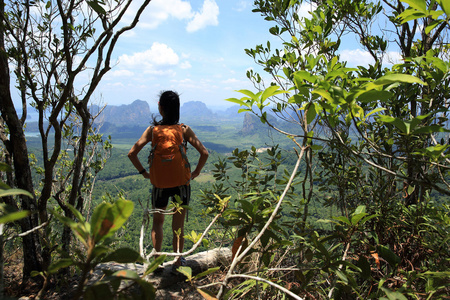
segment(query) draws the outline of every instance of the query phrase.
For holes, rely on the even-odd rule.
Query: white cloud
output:
[[[373,58],[368,51],[364,51],[360,49],[353,50],[344,50],[340,53],[340,57],[341,61],[347,61],[350,66],[367,66],[374,63],[374,59]],[[383,64],[390,65],[396,64],[401,62],[402,60],[401,54],[399,52],[391,51],[387,52],[383,58]]]
[[[343,61],[347,61],[350,65],[351,66],[365,66],[370,64],[373,63],[373,59],[369,52],[358,49],[353,49],[355,50],[344,50],[340,52],[340,60]]]
[[[122,87],[124,87],[124,84],[120,82],[114,82],[116,83],[108,84],[107,86]]]
[[[171,17],[181,20],[185,19],[189,19],[193,17],[192,8],[189,1],[177,0],[153,0],[149,4],[144,13],[140,19],[138,26],[143,28],[150,29],[155,29],[162,23]],[[134,16],[137,11],[130,11],[129,16]]]
[[[120,70],[114,70],[108,73],[110,77],[130,77],[134,76],[134,74],[133,72],[128,70],[123,70],[124,69]]]
[[[402,57],[401,53],[392,51],[388,51],[390,52],[387,52],[385,57],[384,58],[383,62],[389,64],[397,64],[402,62],[403,61],[403,57]]]
[[[189,61],[185,61],[181,63],[180,66],[181,69],[188,69],[192,67],[192,66]]]
[[[171,18],[188,21],[186,30],[189,32],[194,32],[209,26],[214,26],[218,25],[219,8],[215,0],[204,0],[203,5],[200,12],[193,12],[192,7],[189,1],[179,0],[152,0],[140,18],[137,27],[147,29],[156,29],[161,24]],[[129,24],[137,11],[138,5],[133,2],[132,7],[127,12],[124,22]]]
[[[249,5],[252,5],[248,2],[250,1],[242,0],[240,0],[233,9],[239,12],[241,12],[245,10]]]
[[[130,56],[125,54],[119,57],[119,65],[121,69],[130,70],[136,69],[145,73],[160,74],[167,73],[167,68],[173,66],[177,65],[179,62],[179,58],[177,54],[171,48],[166,45],[161,43],[155,42],[151,47],[151,48],[143,52],[134,53]]]
[[[242,81],[235,78],[228,78],[230,79],[223,80],[222,83],[227,84],[233,84],[237,83],[242,82]]]
[[[317,9],[317,5],[316,4],[311,2],[312,3],[303,2],[300,6],[297,12],[298,15],[300,19],[303,18],[307,18],[309,19],[311,17],[310,12],[311,12]]]
[[[194,32],[204,28],[210,25],[217,26],[219,22],[218,23],[219,8],[217,4],[214,0],[205,0],[202,8],[200,12],[195,13],[193,18],[188,24],[186,30],[189,32]]]

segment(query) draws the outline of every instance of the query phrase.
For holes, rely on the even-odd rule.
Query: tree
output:
[[[253,82],[257,91],[242,90],[244,98],[228,100],[241,105],[241,111],[253,112],[265,123],[294,140],[296,147],[304,154],[303,161],[307,168],[302,177],[303,188],[297,202],[303,207],[299,214],[303,222],[292,224],[299,237],[290,240],[294,245],[292,251],[300,253],[297,264],[296,278],[301,278],[299,293],[319,293],[315,287],[324,279],[334,278],[324,290],[324,296],[354,295],[377,296],[394,293],[378,282],[384,282],[399,269],[404,271],[402,279],[412,283],[405,286],[402,292],[412,294],[425,291],[424,283],[433,281],[424,271],[418,278],[406,271],[410,267],[429,271],[441,278],[446,275],[442,266],[442,248],[431,242],[433,238],[419,230],[423,225],[431,228],[429,234],[437,239],[448,234],[449,224],[444,220],[448,214],[448,206],[433,202],[433,195],[439,194],[449,195],[448,172],[448,106],[450,77],[448,40],[450,12],[448,1],[407,0],[403,1],[287,1],[257,1],[254,11],[261,14],[266,20],[275,23],[269,32],[282,40],[278,48],[270,42],[245,51],[269,77],[267,82],[259,72],[251,70],[246,74]],[[313,196],[318,190],[329,193],[328,199],[315,199],[326,205],[339,207],[342,214],[332,219],[333,231],[323,236],[307,230],[316,228],[308,222],[308,207]],[[341,41],[348,33],[358,39],[362,48],[374,59],[371,64],[352,67],[340,58]],[[269,122],[268,111],[298,125],[297,132],[285,132]],[[384,270],[384,278],[370,273],[369,254],[383,257],[388,263]],[[310,17],[301,17],[299,13],[303,4],[310,6]],[[397,64],[389,61],[392,50],[402,58]],[[429,295],[443,291],[437,283],[427,291]],[[357,269],[351,264],[361,263]],[[378,261],[374,268],[381,268]],[[399,285],[390,285],[393,290]]]
[[[0,102],[2,121],[1,139],[5,147],[7,161],[14,166],[14,178],[10,178],[8,184],[30,192],[34,197],[21,196],[17,203],[14,198],[5,198],[6,202],[14,207],[37,212],[20,221],[21,230],[25,232],[39,225],[49,222],[48,209],[53,199],[63,211],[66,217],[74,218],[69,206],[82,210],[85,204],[85,185],[92,181],[88,176],[95,173],[102,164],[101,151],[98,147],[104,140],[93,131],[92,124],[95,117],[89,110],[90,101],[94,91],[103,77],[111,68],[111,56],[118,40],[123,33],[135,27],[141,14],[151,0],[146,0],[141,3],[131,23],[120,28],[125,14],[130,8],[132,1],[105,2],[101,1],[57,1],[1,1],[0,44],[0,70],[1,74],[0,91]],[[31,104],[39,113],[39,130],[42,147],[42,185],[32,181],[32,171],[24,131],[24,127],[27,115],[27,104]],[[44,232],[41,240],[37,232],[23,237],[24,277],[27,278],[33,270],[40,271],[50,264],[51,248],[43,242],[47,239]],[[22,115],[20,118],[12,98],[10,88],[11,75],[9,69],[9,65],[13,66],[17,89],[20,95]],[[62,236],[63,250],[69,251],[71,237],[70,228],[65,228]],[[87,73],[90,80],[82,84],[78,78]],[[70,146],[73,151],[71,155],[66,151]]]

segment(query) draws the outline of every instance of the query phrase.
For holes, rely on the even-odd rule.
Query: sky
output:
[[[158,95],[163,90],[176,90],[180,95],[181,102],[194,101],[201,101],[213,109],[225,108],[234,104],[224,100],[233,97],[239,98],[243,95],[235,91],[242,89],[255,90],[246,75],[247,70],[258,68],[252,58],[245,54],[245,49],[252,48],[259,44],[265,44],[269,40],[273,44],[279,44],[280,40],[269,33],[269,28],[276,24],[267,21],[258,13],[252,12],[254,0],[153,0],[149,4],[135,29],[121,39],[116,52],[117,64],[105,77],[97,92],[97,97],[107,104],[112,105],[128,104],[137,99],[148,101],[150,105],[156,107]],[[362,51],[355,39],[350,37],[341,44],[341,58],[351,65],[366,65],[373,60],[368,53]],[[307,17],[310,4],[304,3],[298,15]]]
[[[115,54],[117,64],[104,78],[97,90],[96,97],[106,104],[113,105],[128,104],[137,99],[148,101],[151,104],[157,103],[158,95],[162,90],[176,90],[180,95],[181,102],[194,101],[201,101],[213,108],[222,108],[233,105],[226,98],[241,96],[235,90],[253,88],[246,76],[247,70],[256,66],[251,58],[245,54],[245,48],[252,48],[273,38],[268,31],[271,25],[258,14],[252,12],[253,0],[196,0],[192,1],[176,0],[153,0],[149,4],[135,29],[121,38]]]
[[[159,92],[166,90],[173,90],[179,93],[182,104],[189,101],[201,101],[214,110],[227,108],[234,104],[224,100],[233,97],[239,98],[243,96],[235,90],[246,89],[255,90],[245,73],[250,69],[258,68],[251,57],[245,54],[245,50],[270,41],[272,45],[280,43],[279,39],[269,33],[269,28],[275,24],[267,21],[258,13],[252,12],[254,0],[151,0],[135,28],[121,36],[115,49],[112,62],[114,67],[104,76],[91,100],[92,104],[105,105],[118,105],[129,104],[138,99],[149,102],[151,111],[156,110]],[[371,59],[369,54],[362,51],[354,38],[348,38],[341,45],[341,59],[348,61],[349,65],[366,65]],[[299,11],[299,16],[308,16],[309,5],[305,4]],[[124,21],[130,21],[138,7],[134,7]],[[80,78],[81,82],[89,80],[87,75]],[[137,0],[133,1],[141,4],[142,0]]]

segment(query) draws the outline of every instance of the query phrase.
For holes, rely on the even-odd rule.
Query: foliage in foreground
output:
[[[109,141],[97,133],[92,124],[98,115],[90,110],[91,97],[103,77],[111,68],[111,60],[115,46],[121,35],[135,27],[149,0],[142,1],[124,24],[124,16],[130,8],[131,1],[123,0],[108,2],[94,0],[90,1],[8,1],[0,0],[0,139],[2,143],[0,150],[0,160],[15,168],[5,179],[7,185],[28,191],[33,197],[20,195],[16,198],[6,197],[1,199],[13,208],[37,212],[17,221],[22,233],[30,232],[22,237],[23,263],[23,280],[28,280],[32,271],[43,271],[52,261],[52,249],[48,247],[50,239],[57,235],[65,250],[69,251],[72,241],[72,232],[65,226],[62,232],[53,232],[51,227],[45,227],[50,221],[49,209],[58,205],[67,218],[75,218],[70,207],[75,207],[86,215],[91,213],[90,197],[96,176],[103,167],[110,150]],[[36,182],[32,176],[35,160],[28,149],[25,129],[29,105],[38,112],[38,129],[41,147],[39,153],[42,166],[36,170],[42,178]],[[12,98],[13,93],[19,95],[19,104],[15,103]],[[33,230],[38,227],[46,230]]]
[[[73,299],[118,299],[125,297],[136,299],[155,299],[155,289],[152,284],[142,278],[153,271],[164,258],[163,256],[153,261],[141,276],[134,271],[128,270],[110,271],[106,268],[101,269],[105,274],[99,280],[88,285],[89,274],[99,265],[110,262],[115,262],[124,264],[137,262],[144,263],[138,251],[128,248],[114,248],[114,235],[125,223],[133,212],[133,201],[119,199],[112,204],[104,202],[96,207],[89,222],[74,207],[70,207],[78,222],[66,217],[54,211],[53,213],[61,223],[70,228],[80,243],[79,248],[74,250],[72,257],[62,251],[59,259],[55,259],[45,271],[39,272],[33,272],[33,276],[41,276],[46,280],[37,298],[42,296],[52,276],[57,275],[64,268],[74,267],[80,271],[79,280]],[[137,285],[139,289],[133,290],[132,285]]]
[[[214,172],[218,180],[212,189],[204,191],[203,202],[210,207],[207,211],[212,214],[218,213],[210,205],[231,196],[228,208],[223,213],[221,220],[223,243],[232,247],[235,262],[227,270],[229,277],[219,284],[225,284],[228,288],[224,290],[198,287],[203,293],[218,294],[217,298],[235,299],[246,298],[252,295],[274,300],[289,292],[297,295],[297,299],[308,298],[326,299],[331,297],[337,299],[375,298],[404,299],[411,297],[441,298],[448,294],[449,260],[447,250],[449,246],[450,217],[448,205],[429,200],[420,204],[407,206],[399,202],[390,209],[390,213],[376,212],[376,206],[360,205],[351,209],[348,216],[335,213],[330,219],[322,219],[304,224],[299,216],[303,215],[308,204],[304,201],[298,203],[302,174],[297,173],[279,211],[275,211],[275,219],[270,219],[289,179],[286,175],[277,178],[278,152],[276,148],[269,149],[264,159],[260,159],[256,152],[235,150],[227,160],[217,163]],[[241,170],[241,180],[227,183],[230,163]]]
[[[436,200],[436,194],[449,195],[448,126],[449,73],[447,33],[449,28],[449,1],[407,0],[408,8],[399,1],[322,1],[312,9],[310,19],[299,18],[298,11],[303,1],[255,1],[256,11],[277,24],[269,32],[281,38],[283,49],[273,49],[270,43],[246,51],[273,79],[267,87],[258,72],[249,71],[248,75],[258,89],[256,93],[243,90],[244,98],[229,100],[242,105],[242,111],[251,112],[273,128],[267,116],[268,107],[272,104],[272,112],[298,125],[298,132],[284,132],[293,141],[299,156],[296,166],[280,177],[277,171],[279,158],[276,148],[270,150],[271,160],[263,162],[254,151],[235,151],[229,161],[242,172],[241,180],[224,185],[228,179],[225,161],[217,164],[216,185],[204,194],[207,204],[216,201],[219,208],[232,195],[226,189],[236,190],[227,210],[220,210],[224,237],[232,237],[233,261],[216,292],[218,298],[280,298],[286,295],[295,298],[388,298],[392,299],[444,297],[448,291],[449,206]],[[65,206],[65,212],[78,218],[79,222],[61,218],[80,238],[82,244],[92,252],[87,262],[81,255],[46,270],[52,272],[67,263],[77,265],[85,272],[100,260],[109,250],[98,246],[108,239],[95,241],[102,228],[87,222],[70,206]],[[386,37],[367,31],[384,9],[389,7],[388,20],[397,36],[403,61],[389,68],[383,66],[387,43]],[[365,50],[373,57],[374,64],[350,68],[337,54],[342,36],[348,32],[356,34]],[[322,200],[324,206],[338,207],[339,213],[326,220],[311,222],[311,205],[317,190],[324,191],[330,196]],[[112,276],[112,289],[102,283],[93,288],[118,293],[117,284],[123,278]],[[292,214],[294,221],[283,218],[283,214]],[[306,166],[298,175],[300,160]],[[421,30],[422,38],[416,39],[416,29]],[[211,207],[208,213],[217,214],[219,210]],[[317,224],[326,224],[325,230]]]
[[[268,21],[276,23],[269,32],[283,41],[279,50],[270,42],[245,51],[271,77],[267,86],[263,76],[253,70],[247,73],[258,91],[241,90],[244,97],[227,99],[242,106],[240,111],[253,113],[269,126],[291,138],[305,167],[299,175],[295,167],[290,178],[282,183],[257,162],[257,156],[237,151],[229,160],[242,171],[242,181],[230,184],[239,194],[230,201],[236,205],[224,212],[222,225],[233,237],[234,261],[216,293],[217,297],[240,298],[256,297],[277,298],[286,294],[294,298],[396,299],[417,298],[443,298],[449,291],[449,207],[445,196],[449,196],[448,108],[450,73],[448,39],[450,12],[448,1],[409,0],[405,1],[312,1],[308,18],[298,15],[304,1],[255,1],[255,10]],[[350,67],[339,56],[341,38],[348,33],[354,34],[373,59],[373,65]],[[402,59],[398,64],[386,67],[389,37],[374,30],[378,17],[390,25]],[[323,205],[337,208],[339,212],[326,220],[311,222],[310,205],[319,191],[328,195],[321,201]],[[299,126],[297,131],[286,132],[270,122],[269,111]],[[205,196],[208,201],[215,200],[212,195],[227,196],[226,186],[219,182]],[[226,164],[218,164],[217,179],[226,181]],[[283,213],[289,213],[296,217],[294,222],[281,222]],[[421,38],[417,38],[416,30],[421,31]],[[318,224],[328,225],[324,231]]]

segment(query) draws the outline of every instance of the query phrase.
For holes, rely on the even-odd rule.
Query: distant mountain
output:
[[[242,134],[245,136],[248,135],[252,135],[256,133],[266,135],[268,130],[270,130],[269,126],[267,124],[263,124],[260,119],[256,116],[252,114],[248,113],[245,113],[245,115],[242,128],[240,132]],[[267,114],[267,118],[270,123],[276,127],[280,126],[277,121],[275,117],[269,114]]]
[[[234,105],[224,110],[220,111],[217,112],[217,116],[218,115],[221,117],[228,119],[236,119],[243,120],[245,114],[243,113],[238,113],[239,109],[243,108],[238,105]]]
[[[211,120],[211,118],[215,118],[216,116],[206,105],[206,104],[200,101],[188,101],[190,102],[185,102],[180,108],[180,118],[183,120],[193,120],[198,121],[207,120]]]
[[[113,124],[117,126],[128,125],[139,126],[144,125],[148,125],[150,122],[152,114],[151,113],[150,108],[147,102],[142,100],[136,100],[129,104],[121,105],[119,106],[107,105],[102,112],[98,118],[96,123],[109,123]],[[98,113],[101,108],[96,105],[91,105],[91,113],[95,114]]]

